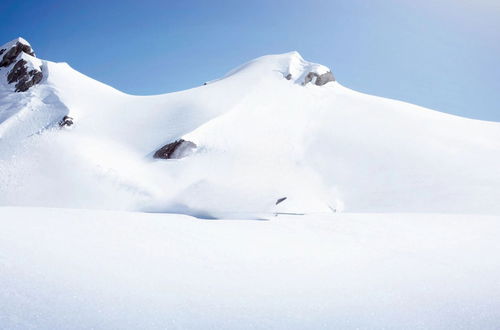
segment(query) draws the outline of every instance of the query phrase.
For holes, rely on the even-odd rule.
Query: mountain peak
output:
[[[262,56],[243,64],[227,73],[223,78],[227,78],[237,76],[247,79],[261,79],[263,74],[271,74],[276,77],[280,76],[293,83],[304,86],[310,84],[318,86],[322,86],[330,82],[335,82],[335,78],[331,70],[326,66],[316,63],[310,62],[304,59],[298,51],[291,51],[286,53]],[[219,80],[215,80],[209,83],[212,83]]]
[[[18,42],[25,45],[30,46],[32,45],[25,39],[21,37],[18,37],[10,41],[3,46],[4,47],[8,45],[12,45],[18,43]]]
[[[5,67],[11,64],[14,59],[21,53],[24,53],[29,55],[35,57],[35,54],[28,41],[21,37],[15,39],[8,42],[0,47],[0,56],[4,55],[3,56],[0,61],[0,67]]]
[[[35,58],[35,54],[29,43],[24,38],[19,37],[13,40],[12,40],[0,47],[0,70],[5,71],[4,76],[7,82],[3,82],[8,88],[10,84],[15,84],[15,92],[23,92],[41,81],[43,77],[41,65],[41,61]]]
[[[330,69],[323,65],[316,63],[309,62],[303,59],[299,52],[295,51],[283,54],[288,58],[288,69],[285,76],[286,80],[292,80],[303,85],[305,85],[311,82],[315,85],[320,86],[327,84],[325,83],[336,81]]]

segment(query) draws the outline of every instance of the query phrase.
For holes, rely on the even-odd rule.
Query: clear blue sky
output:
[[[0,44],[21,35],[31,43],[39,57],[54,61],[64,61],[83,73],[126,92],[136,94],[157,94],[190,88],[221,76],[237,65],[261,55],[298,50],[305,59],[329,66],[341,84],[359,91],[406,101],[446,112],[473,118],[500,121],[500,0],[302,0],[275,1],[271,0],[235,1],[155,1],[151,0],[133,1],[81,0],[61,1],[1,0],[0,5]]]

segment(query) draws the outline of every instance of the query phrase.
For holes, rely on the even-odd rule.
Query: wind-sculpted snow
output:
[[[258,58],[203,86],[180,92],[151,96],[128,95],[76,72],[68,64],[43,61],[44,80],[24,93],[15,93],[8,87],[0,90],[0,205],[27,205],[131,210],[186,213],[206,217],[251,217],[262,212],[284,212],[295,213],[351,211],[356,212],[439,212],[500,213],[500,124],[452,116],[405,103],[357,93],[328,78],[325,84],[321,77],[333,72],[325,66],[305,61],[297,52]],[[154,152],[181,139],[192,142],[197,146],[189,156],[181,159],[154,159]],[[59,126],[65,116],[72,118],[73,126]],[[276,206],[276,199],[288,197]]]

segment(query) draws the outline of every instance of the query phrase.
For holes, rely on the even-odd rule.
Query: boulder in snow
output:
[[[73,125],[73,118],[68,116],[64,116],[60,122],[59,121],[59,126],[62,127],[68,126],[68,127]]]
[[[320,86],[325,85],[326,83],[335,81],[335,79],[331,71],[322,74],[320,74],[316,72],[309,72],[306,76],[303,85],[305,85],[310,82],[313,82],[315,85]]]
[[[287,197],[283,197],[278,199],[277,200],[275,204],[276,205],[280,204],[281,203],[287,199]]]
[[[193,152],[196,147],[197,147],[195,143],[181,139],[177,140],[164,146],[155,152],[153,156],[154,158],[167,159],[178,159],[183,158],[187,156]]]

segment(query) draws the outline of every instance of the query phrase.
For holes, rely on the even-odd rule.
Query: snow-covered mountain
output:
[[[329,68],[305,60],[296,52],[260,57],[237,68],[221,78],[189,90],[154,96],[136,96],[128,95],[79,73],[65,63],[56,63],[36,58],[30,44],[20,37],[0,47],[0,205],[71,207],[184,213],[203,217],[244,216],[273,212],[311,213],[320,212],[437,212],[500,213],[500,124],[457,117],[402,102],[359,93],[338,84]]]
[[[296,52],[260,57],[237,68],[221,78],[182,92],[152,96],[130,96],[73,70],[69,65],[38,59],[28,41],[19,38],[0,47],[0,329],[467,329],[500,329],[500,260],[495,254],[500,248],[500,124],[456,117],[398,101],[357,93],[339,84],[328,67],[306,61]],[[255,221],[233,221],[236,217]],[[198,219],[216,217],[220,221]]]

